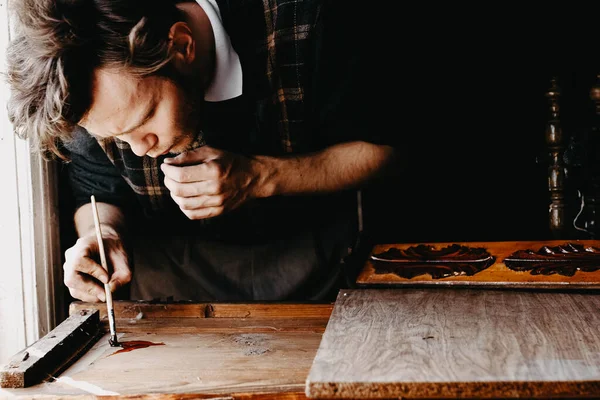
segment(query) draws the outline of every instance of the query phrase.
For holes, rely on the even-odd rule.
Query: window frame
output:
[[[4,111],[0,113],[0,184],[4,191],[0,198],[0,254],[4,255],[0,283],[0,364],[50,331],[65,318],[62,290],[62,276],[58,197],[58,171],[56,161],[49,161],[32,151],[29,142],[17,137],[5,111],[9,96],[9,88],[5,78],[7,45],[15,33],[9,14],[10,0],[0,0],[0,109]]]

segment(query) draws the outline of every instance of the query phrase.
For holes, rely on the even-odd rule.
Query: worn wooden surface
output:
[[[557,273],[547,275],[541,274],[535,275],[528,271],[516,271],[507,267],[504,260],[518,250],[531,250],[537,253],[544,245],[551,248],[571,244],[600,249],[600,240],[554,240],[546,241],[465,242],[381,244],[374,246],[369,256],[385,253],[391,249],[406,250],[421,245],[430,246],[438,251],[453,245],[484,249],[495,258],[494,264],[471,276],[464,274],[439,278],[435,278],[430,274],[424,273],[410,278],[394,272],[378,273],[377,268],[377,263],[368,257],[364,267],[357,279],[357,284],[362,287],[452,286],[498,288],[574,289],[588,289],[593,290],[600,289],[600,256],[597,261],[592,260],[599,269],[591,272],[577,271],[572,277]],[[567,259],[560,260],[561,265],[579,265],[574,256],[574,262]],[[398,262],[396,267],[403,268]],[[600,255],[598,252],[590,255]],[[435,265],[434,262],[427,265]]]
[[[541,291],[520,291],[435,288],[420,289],[408,288],[345,290],[340,293],[307,380],[307,396],[325,398],[520,398],[592,397],[600,395],[600,293],[556,293]]]
[[[115,301],[119,342],[138,340],[165,344],[118,353],[119,349],[108,345],[108,328],[105,311],[102,315],[101,324],[105,333],[88,352],[53,381],[23,389],[10,389],[0,393],[25,398],[71,398],[178,399],[201,398],[264,399],[304,399],[305,380],[334,305],[328,304],[157,304]],[[102,310],[105,305],[75,302],[70,306],[70,314],[76,314],[84,310]]]
[[[41,382],[53,375],[58,374],[84,352],[90,346],[94,344],[100,331],[99,312],[94,310],[82,310],[68,317],[50,333],[16,354],[4,366],[0,366],[0,388],[24,388]]]
[[[329,318],[334,304],[269,303],[190,303],[186,302],[164,303],[159,304],[145,301],[114,301],[115,314],[122,318],[135,318],[141,313],[144,318],[174,318],[178,317],[187,318],[278,318],[286,319],[307,318]],[[99,310],[101,320],[106,318],[106,308],[103,304],[75,301],[70,304],[69,315],[75,314],[81,310],[93,308]]]
[[[229,395],[217,394],[193,393],[175,393],[171,394],[163,393],[153,393],[126,395],[65,395],[61,396],[49,395],[38,395],[26,396],[27,399],[44,400],[55,400],[59,398],[62,400],[153,400],[194,400],[198,399],[209,400],[307,400],[304,391],[288,391],[286,392],[259,392],[237,393]],[[9,394],[2,396],[3,393],[0,389],[0,398],[16,398]]]

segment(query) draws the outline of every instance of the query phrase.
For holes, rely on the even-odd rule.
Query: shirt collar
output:
[[[206,90],[204,97],[205,101],[216,102],[227,100],[240,96],[242,93],[242,70],[240,61],[238,55],[233,48],[229,36],[223,26],[220,11],[215,0],[196,0],[206,14],[212,26],[215,40],[215,71],[213,79]]]

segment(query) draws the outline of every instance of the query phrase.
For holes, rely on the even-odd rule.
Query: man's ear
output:
[[[174,62],[177,69],[181,71],[185,71],[189,69],[195,58],[195,41],[190,28],[186,22],[177,22],[171,26],[169,33],[170,44],[169,45],[169,53],[173,55],[172,61]]]

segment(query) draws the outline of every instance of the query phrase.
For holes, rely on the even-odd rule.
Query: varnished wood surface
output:
[[[552,240],[550,241],[516,241],[494,242],[464,242],[418,243],[379,244],[374,246],[369,255],[382,253],[390,249],[395,248],[403,250],[423,244],[434,247],[439,250],[455,244],[476,248],[483,248],[496,258],[495,264],[471,276],[465,275],[451,276],[435,279],[429,273],[409,278],[405,278],[394,273],[377,273],[373,261],[368,257],[364,267],[358,277],[356,282],[360,287],[455,286],[462,287],[511,288],[560,289],[586,289],[593,290],[600,289],[600,270],[593,272],[586,272],[578,271],[572,277],[558,274],[548,275],[534,275],[527,271],[515,271],[508,268],[502,261],[517,250],[530,249],[537,252],[542,246],[558,246],[570,243],[600,248],[600,240]]]
[[[375,289],[345,290],[340,293],[307,380],[307,396],[322,398],[556,398],[600,397],[600,294],[435,288],[407,289]]]
[[[306,379],[333,306],[325,304],[209,304],[138,304],[134,302],[115,302],[119,340],[123,342],[138,340],[165,344],[116,354],[119,349],[108,346],[108,332],[82,357],[53,381],[22,389],[11,389],[0,391],[0,399],[5,395],[21,398],[72,398],[81,400],[87,398],[166,399],[215,398],[248,399],[303,399]],[[84,310],[102,310],[106,305],[76,302],[70,306],[70,314],[77,314]],[[101,321],[105,333],[109,331],[105,312]]]

